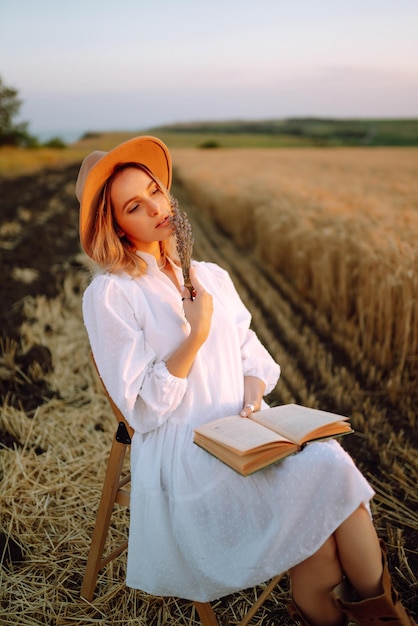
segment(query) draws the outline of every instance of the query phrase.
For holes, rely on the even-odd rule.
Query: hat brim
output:
[[[141,136],[124,142],[102,156],[89,171],[86,177],[80,202],[80,220],[79,225],[81,245],[89,257],[94,223],[96,218],[98,202],[105,183],[112,173],[117,165],[128,163],[136,163],[144,166],[169,190],[171,186],[172,176],[172,163],[170,153],[164,143],[157,138],[149,136]]]

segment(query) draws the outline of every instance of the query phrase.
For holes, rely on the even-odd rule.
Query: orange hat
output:
[[[172,162],[168,149],[163,142],[152,136],[141,136],[124,142],[108,152],[96,151],[89,154],[82,162],[76,184],[76,196],[80,203],[80,216],[79,225],[81,245],[86,253],[90,256],[90,247],[92,239],[93,228],[96,217],[98,201],[105,183],[112,173],[117,165],[127,163],[136,163],[145,166],[169,190],[171,185],[172,175]]]

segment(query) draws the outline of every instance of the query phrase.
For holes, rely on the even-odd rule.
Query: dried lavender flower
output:
[[[189,273],[192,254],[194,241],[191,225],[185,212],[180,211],[177,200],[175,198],[171,198],[171,203],[172,213],[170,220],[173,226],[176,240],[176,246],[180,261],[185,285],[189,291],[193,300],[194,295],[194,289],[191,283]]]

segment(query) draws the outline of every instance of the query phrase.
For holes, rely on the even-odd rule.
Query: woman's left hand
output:
[[[265,389],[265,383],[261,380],[252,376],[246,376],[244,379],[244,405],[239,415],[245,418],[254,412],[260,410],[261,404]]]

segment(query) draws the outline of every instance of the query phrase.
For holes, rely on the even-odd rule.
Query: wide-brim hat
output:
[[[150,136],[140,136],[124,142],[108,152],[96,151],[89,154],[82,162],[76,184],[76,196],[80,203],[80,211],[79,228],[81,245],[86,253],[91,256],[90,248],[92,240],[94,223],[97,215],[98,202],[104,186],[107,180],[111,175],[117,165],[128,163],[136,163],[144,166],[169,190],[171,185],[172,175],[172,163],[170,154],[166,145],[160,139]]]

